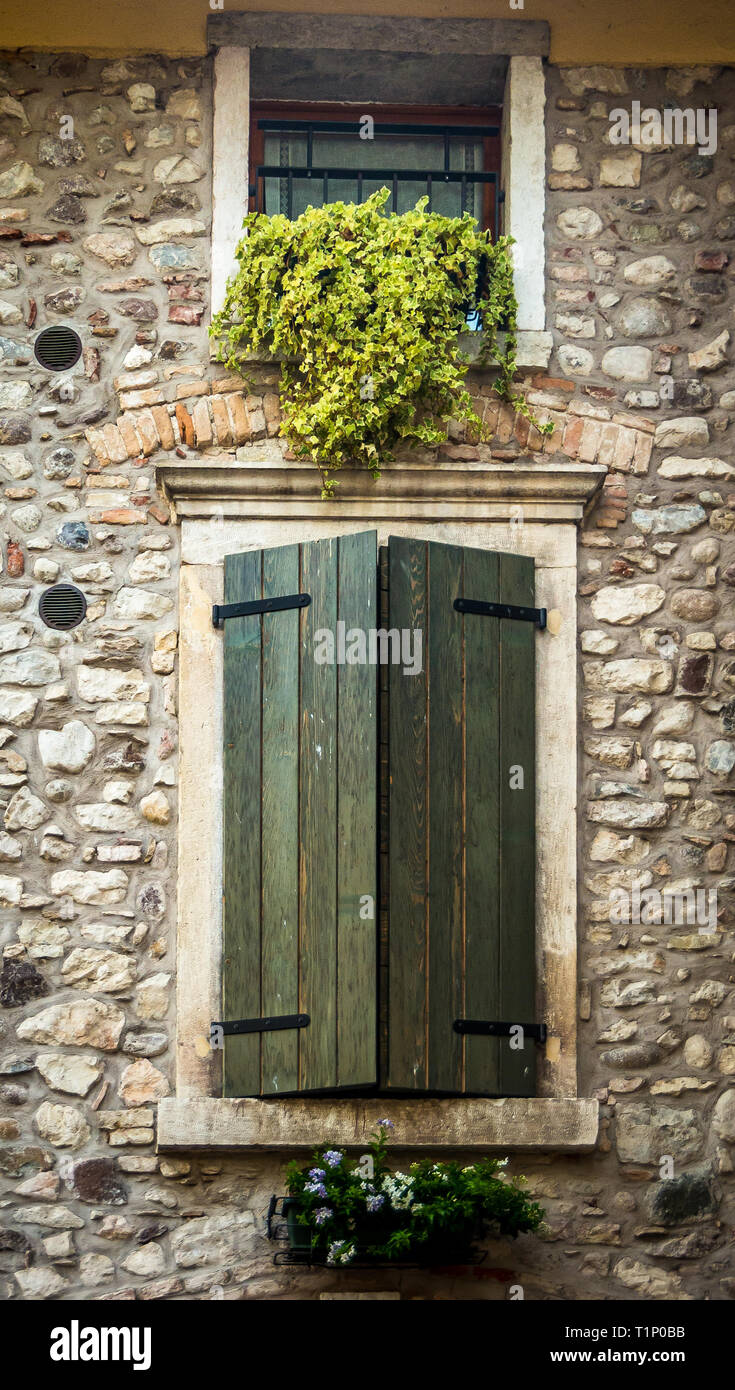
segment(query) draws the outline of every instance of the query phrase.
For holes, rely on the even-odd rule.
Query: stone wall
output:
[[[548,72],[548,313],[558,347],[549,373],[528,382],[533,407],[557,427],[549,440],[496,401],[488,378],[471,378],[493,440],[481,446],[452,428],[445,458],[544,450],[609,465],[608,483],[581,536],[585,842],[581,859],[581,1093],[602,1101],[602,1146],[588,1158],[516,1158],[548,1212],[548,1237],[496,1243],[477,1270],[406,1273],[275,1270],[263,1226],[270,1193],[283,1191],[283,1161],[271,1156],[192,1158],[155,1155],[155,1104],[174,1087],[177,532],[151,474],[163,451],[283,451],[273,368],[255,372],[253,390],[209,364],[207,337],[211,74],[208,63],[7,57],[0,67],[0,467],[5,571],[0,582],[1,869],[0,1086],[0,1298],[304,1298],[357,1289],[415,1297],[504,1299],[512,1282],[532,1298],[728,1298],[735,1288],[730,1239],[734,1129],[735,1003],[732,993],[731,769],[735,756],[735,636],[733,617],[735,497],[728,425],[735,392],[730,356],[735,133],[733,73],[707,72],[691,103],[720,105],[720,147],[713,161],[683,148],[642,153],[607,146],[608,108],[638,99],[687,103],[694,78],[682,72],[615,75]],[[718,888],[718,926],[610,923],[610,891],[651,886]],[[74,322],[85,341],[71,401],[31,359],[32,332],[53,322]],[[84,624],[56,636],[37,617],[40,592],[59,578],[79,584],[89,605]],[[660,1156],[673,1156],[673,1183],[661,1184]]]

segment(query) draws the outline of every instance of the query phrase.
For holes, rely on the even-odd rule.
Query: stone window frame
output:
[[[544,227],[546,178],[544,57],[549,51],[548,25],[525,21],[453,21],[421,20],[377,22],[365,16],[290,15],[287,27],[281,14],[211,16],[207,31],[215,44],[211,264],[211,293],[213,313],[222,307],[227,281],[236,268],[234,253],[248,208],[251,77],[251,45],[279,50],[323,45],[328,49],[360,51],[380,46],[388,53],[448,54],[509,54],[504,94],[501,139],[501,184],[504,195],[504,231],[515,239],[514,255],[518,337],[517,362],[526,370],[547,368],[554,340],[546,328]]]
[[[181,522],[179,726],[180,752],[176,1095],[160,1101],[158,1142],[160,1150],[295,1150],[324,1142],[363,1145],[380,1115],[393,1118],[399,1146],[419,1150],[587,1152],[596,1147],[598,1101],[577,1096],[577,668],[576,645],[577,527],[586,504],[605,478],[604,466],[519,460],[512,464],[399,464],[386,471],[378,491],[366,474],[342,470],[339,504],[321,502],[319,477],[309,466],[274,461],[255,445],[237,460],[233,453],[159,466],[158,479]],[[220,1016],[222,847],[216,812],[222,801],[222,642],[211,621],[211,605],[222,600],[224,553],[376,527],[381,541],[389,532],[530,553],[537,562],[537,602],[558,613],[558,625],[539,640],[537,682],[537,946],[540,1013],[550,1032],[539,1066],[539,1096],[521,1099],[329,1098],[222,1099],[220,1057],[208,1044],[210,1022]],[[220,308],[248,204],[251,49],[301,49],[355,52],[419,55],[448,56],[457,67],[458,55],[509,55],[503,102],[501,182],[505,193],[505,230],[515,238],[519,366],[546,369],[552,346],[545,310],[545,79],[542,59],[549,51],[548,25],[516,20],[387,20],[383,17],[291,15],[285,31],[281,14],[210,16],[214,58],[212,309]],[[542,741],[542,730],[551,728],[555,737]]]
[[[158,479],[181,524],[179,715],[180,770],[177,953],[177,1094],[160,1102],[158,1143],[161,1150],[297,1149],[328,1140],[349,1145],[363,1143],[380,1115],[392,1117],[402,1146],[414,1149],[591,1151],[597,1141],[598,1103],[577,1093],[577,763],[578,719],[576,634],[577,528],[585,506],[605,478],[604,465],[520,459],[510,464],[393,464],[378,488],[364,471],[342,470],[339,503],[321,502],[319,476],[307,464],[274,462],[254,445],[246,460],[229,453],[158,465]],[[209,1048],[209,1024],[221,1016],[222,856],[221,852],[223,660],[222,636],[212,625],[212,605],[222,601],[224,554],[376,527],[381,543],[390,532],[534,555],[537,567],[537,601],[553,614],[548,631],[537,638],[537,965],[539,1012],[550,1032],[539,1066],[539,1095],[530,1099],[323,1098],[227,1099],[221,1097],[221,1054]]]

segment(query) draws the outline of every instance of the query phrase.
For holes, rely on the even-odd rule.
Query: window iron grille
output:
[[[441,138],[443,145],[442,167],[421,169],[386,167],[323,165],[314,162],[314,134],[356,134],[356,122],[264,119],[258,122],[259,130],[306,137],[306,162],[297,165],[288,163],[288,141],[281,141],[281,163],[258,165],[255,170],[255,183],[249,191],[256,210],[267,213],[274,210],[266,206],[265,179],[279,180],[279,211],[291,218],[294,212],[294,181],[307,180],[321,185],[317,198],[321,205],[329,202],[330,182],[347,180],[356,183],[358,204],[363,201],[365,182],[387,185],[391,191],[390,212],[398,211],[398,184],[409,182],[425,186],[417,190],[417,198],[424,191],[429,199],[428,209],[432,211],[432,199],[437,183],[460,184],[462,210],[467,210],[467,193],[472,186],[489,187],[491,194],[491,225],[496,229],[498,206],[503,200],[498,184],[498,172],[489,170],[455,169],[450,168],[452,146],[459,139],[485,139],[499,136],[499,127],[491,125],[440,125],[376,122],[373,128],[374,137],[403,135],[407,136]]]

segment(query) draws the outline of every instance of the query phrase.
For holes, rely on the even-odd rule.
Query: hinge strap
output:
[[[303,608],[311,604],[311,594],[301,593],[282,597],[268,598],[227,605],[213,605],[212,614],[213,625],[217,628],[222,628],[225,620],[229,618],[265,614],[288,609]]]
[[[291,1029],[298,1029],[308,1026],[310,1022],[310,1016],[306,1014],[292,1014],[290,1015],[265,1017],[212,1023],[211,1029],[221,1029],[224,1035],[236,1035],[250,1033],[276,1031]]]
[[[510,1036],[513,1029],[518,1027],[522,1028],[524,1035],[540,1043],[545,1042],[547,1037],[547,1025],[543,1023],[525,1023],[462,1019],[456,1019],[453,1025],[454,1031],[462,1035],[503,1036]]]
[[[536,608],[520,606],[462,598],[457,598],[454,602],[454,609],[461,613],[471,614],[523,621],[533,622],[541,629],[545,629],[547,624],[547,610],[543,608]]]

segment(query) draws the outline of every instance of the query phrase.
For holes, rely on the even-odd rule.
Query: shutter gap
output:
[[[302,1010],[302,913],[301,864],[302,849],[301,836],[302,770],[302,725],[303,721],[302,700],[302,674],[303,628],[307,620],[305,608],[299,612],[297,676],[297,796],[296,819],[297,856],[296,865],[297,889],[297,991],[298,1011]],[[297,1034],[297,1087],[301,1091],[302,1079],[302,1046],[301,1029]],[[303,592],[303,545],[298,545],[298,564],[299,592]]]
[[[431,680],[430,659],[430,545],[425,541],[425,571],[424,606],[426,629],[424,637],[426,668],[425,741],[425,894],[424,922],[425,938],[424,961],[425,979],[424,1050],[425,1068],[424,1090],[431,1086],[429,1046],[429,1033],[430,935],[431,904],[430,897],[430,824],[431,816],[430,793],[431,770],[430,763],[430,684]]]
[[[340,845],[339,756],[341,669],[338,662],[335,666],[335,683],[334,696],[335,702],[333,770],[335,793],[334,877],[334,945],[335,965],[334,988],[334,1011],[335,1045],[334,1072],[336,1083],[340,1085],[339,1054],[339,1033],[340,1029],[339,1006],[339,924],[340,920],[339,889]],[[340,572],[341,547],[340,537],[335,538],[336,551],[335,598],[335,641],[337,636],[341,607]]]
[[[259,1016],[264,1017],[263,996],[263,761],[264,699],[264,677],[265,663],[264,640],[265,621],[260,617],[259,621],[260,659],[260,730],[259,737],[260,779],[259,892],[259,986],[258,990],[259,1004]],[[258,1064],[259,1090],[262,1095],[264,1088],[263,1061],[263,1034],[260,1033],[258,1043]],[[265,561],[264,552],[261,548],[259,559],[260,577],[260,597],[264,599],[264,573]]]
[[[461,1016],[466,1017],[467,923],[467,712],[466,689],[466,635],[465,616],[461,615],[461,628],[462,748],[462,828],[461,911],[462,954],[461,995]],[[462,1036],[460,1046],[460,1087],[462,1092],[466,1092],[466,1039]],[[461,561],[461,593],[466,594],[465,573],[465,557],[463,549]]]

